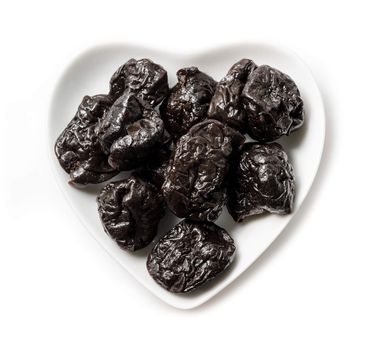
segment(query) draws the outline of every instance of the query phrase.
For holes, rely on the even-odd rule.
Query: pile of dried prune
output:
[[[214,224],[225,206],[235,221],[239,222],[261,213],[287,214],[292,211],[295,197],[295,184],[294,171],[287,154],[281,145],[273,141],[300,128],[304,121],[304,105],[296,84],[289,76],[270,66],[256,64],[250,59],[242,59],[235,63],[218,83],[209,75],[194,67],[180,69],[177,73],[178,84],[169,89],[166,69],[146,58],[141,60],[130,59],[117,70],[110,79],[108,94],[84,96],[76,114],[56,141],[55,152],[62,167],[70,176],[70,184],[90,185],[104,182],[117,175],[123,175],[120,180],[107,183],[98,194],[97,201],[99,214],[104,230],[122,250],[135,251],[155,243],[147,259],[148,272],[157,283],[170,292],[185,293],[194,290],[224,271],[234,259],[236,250],[234,241],[226,230]],[[182,220],[158,239],[158,226],[167,209]],[[122,171],[133,170],[129,177]],[[248,137],[252,142],[245,142]]]

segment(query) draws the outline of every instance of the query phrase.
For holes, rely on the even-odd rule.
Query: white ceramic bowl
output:
[[[299,209],[311,186],[319,165],[323,149],[325,133],[325,118],[323,105],[319,90],[308,68],[294,53],[278,46],[250,43],[212,49],[202,53],[183,55],[128,45],[112,45],[95,47],[78,56],[67,68],[57,84],[51,104],[49,119],[49,146],[51,163],[58,183],[67,200],[84,225],[97,241],[130,273],[151,292],[167,303],[181,309],[193,308],[207,301],[233,281],[259,257],[279,235]],[[132,57],[137,58],[149,58],[163,66],[168,71],[170,87],[176,83],[175,73],[180,68],[194,65],[219,81],[224,76],[233,63],[242,58],[251,58],[258,64],[268,64],[290,75],[297,84],[305,104],[306,118],[303,128],[289,136],[278,140],[285,148],[294,166],[296,177],[297,194],[293,213],[286,216],[268,215],[256,216],[241,224],[236,224],[225,210],[216,223],[226,229],[234,239],[237,247],[236,259],[230,268],[217,278],[194,292],[184,295],[177,295],[168,292],[155,283],[148,273],[146,267],[147,255],[153,245],[139,252],[133,253],[122,251],[104,232],[97,213],[96,197],[103,184],[88,187],[84,189],[78,189],[68,185],[68,176],[59,165],[53,151],[55,140],[74,115],[83,96],[108,92],[108,83],[111,76],[118,67]],[[166,232],[179,220],[168,214],[159,225],[159,235]]]

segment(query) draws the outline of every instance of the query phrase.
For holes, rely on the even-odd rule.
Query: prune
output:
[[[293,207],[295,192],[294,172],[287,155],[282,146],[276,143],[266,144],[250,143],[246,143],[243,148],[239,157],[239,162],[231,171],[230,180],[228,186],[228,209],[235,221],[240,222],[252,215],[259,214],[266,212],[281,214],[286,214],[290,213]]]
[[[108,164],[107,157],[102,150],[97,133],[97,124],[105,112],[110,108],[112,101],[107,95],[96,95],[94,96],[85,96],[82,101],[75,116],[58,138],[55,145],[55,153],[61,165],[66,172],[70,174],[71,179],[71,183],[86,184],[103,182],[116,175],[117,171]]]
[[[187,132],[193,125],[207,118],[207,111],[217,83],[213,78],[202,72],[197,67],[181,68],[177,73],[178,82],[171,90],[169,96],[163,102],[160,107],[161,115],[164,121],[167,131],[176,139]]]
[[[125,170],[135,169],[141,162],[155,151],[162,141],[164,130],[163,121],[159,118],[159,114],[148,104],[132,92],[127,91],[116,100],[110,109],[105,115],[98,126],[98,134],[103,148],[109,155],[108,161],[111,166],[116,169]]]
[[[208,113],[208,117],[217,119],[230,126],[244,133],[247,133],[247,124],[248,126],[247,114],[243,107],[241,96],[242,90],[250,73],[256,69],[257,65],[252,60],[246,59],[242,59],[232,66],[225,77],[219,82],[217,86],[209,107]]]
[[[189,132],[178,140],[162,189],[169,209],[178,217],[191,219],[197,221],[215,221],[220,214],[226,199],[225,183],[231,158],[245,140],[240,133],[216,120],[208,119],[192,127]]]
[[[286,135],[302,126],[304,119],[303,101],[302,101],[299,90],[293,80],[287,75],[267,65],[259,66],[259,67],[250,74],[247,82],[242,91],[242,98],[245,108],[248,114],[249,130],[250,136],[257,141],[266,142],[272,141],[277,139],[283,135]]]
[[[156,235],[159,221],[163,217],[165,210],[165,204],[159,190],[153,185],[148,183],[136,176],[133,175],[125,180],[111,183],[104,187],[97,199],[99,214],[104,228],[107,234],[115,240],[119,247],[125,250],[135,251],[148,245]]]
[[[161,188],[164,182],[168,168],[170,159],[175,146],[173,141],[170,136],[166,136],[162,144],[155,154],[152,155],[149,159],[145,160],[143,166],[137,169],[136,173],[141,177],[145,179],[153,184],[159,188]]]
[[[227,268],[233,260],[235,255],[235,246],[233,240],[226,231],[213,223],[197,223],[187,220],[183,220],[170,231],[160,239],[151,252],[147,261],[147,268],[150,274],[157,283],[169,291],[176,293],[183,293],[190,292],[216,276]]]
[[[167,72],[159,65],[148,59],[139,59],[141,60],[130,59],[114,73],[110,80],[110,94],[115,99],[119,98],[126,90],[134,93],[142,99],[148,102],[152,106],[156,106],[167,96],[169,88],[168,83]]]

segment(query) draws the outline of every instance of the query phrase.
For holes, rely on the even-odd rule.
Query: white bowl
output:
[[[324,143],[325,131],[325,117],[323,103],[317,86],[307,66],[293,52],[277,46],[250,43],[223,47],[196,54],[182,55],[129,45],[112,45],[95,47],[78,56],[67,68],[58,83],[52,100],[49,118],[49,145],[51,162],[58,184],[75,213],[79,216],[84,225],[97,241],[130,273],[151,292],[170,305],[183,309],[193,308],[207,301],[228,285],[250,266],[269,246],[283,230],[299,209],[311,186],[319,166]],[[304,126],[293,134],[278,140],[285,148],[294,166],[296,177],[297,194],[293,213],[285,216],[271,215],[256,216],[241,224],[235,223],[225,210],[216,223],[226,229],[235,240],[237,251],[236,259],[230,268],[214,280],[194,292],[184,295],[173,294],[158,286],[147,272],[146,265],[147,255],[153,245],[136,253],[124,252],[104,232],[97,213],[96,197],[103,184],[78,189],[68,185],[68,176],[59,165],[53,151],[55,140],[74,115],[83,96],[108,92],[108,83],[111,76],[118,67],[132,57],[137,58],[149,58],[163,66],[168,71],[170,87],[176,83],[175,73],[180,68],[194,65],[219,81],[224,76],[233,63],[242,58],[250,58],[258,64],[268,64],[290,75],[297,84],[305,104],[306,117]],[[166,232],[179,220],[168,214],[159,225],[159,235]]]

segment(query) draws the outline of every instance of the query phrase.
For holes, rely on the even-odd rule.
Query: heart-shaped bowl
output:
[[[49,118],[49,152],[51,162],[58,184],[72,208],[95,239],[130,273],[151,292],[167,303],[177,308],[188,309],[198,306],[211,298],[232,282],[260,256],[281,233],[299,209],[309,191],[318,169],[324,145],[325,131],[325,117],[323,105],[319,90],[307,66],[292,51],[276,46],[253,43],[246,43],[211,49],[202,53],[182,55],[127,44],[110,45],[95,47],[78,56],[67,68],[58,81],[52,100]],[[268,64],[288,74],[297,83],[304,101],[306,114],[305,123],[300,130],[278,140],[285,148],[295,169],[297,194],[293,213],[285,216],[271,215],[255,216],[241,224],[235,223],[225,209],[217,223],[229,232],[235,241],[238,253],[231,267],[217,278],[193,292],[183,295],[168,292],[155,283],[148,273],[146,267],[146,258],[154,243],[139,252],[134,253],[122,251],[104,232],[97,211],[96,196],[104,184],[90,186],[82,189],[74,188],[68,184],[68,176],[61,168],[54,154],[54,144],[56,139],[74,115],[83,96],[108,92],[108,82],[113,72],[122,64],[132,57],[137,58],[149,58],[163,66],[168,71],[170,87],[176,83],[176,71],[181,67],[196,66],[219,81],[224,76],[233,63],[242,58],[250,58],[258,64]],[[155,241],[179,221],[169,213],[159,224],[159,233]],[[123,173],[116,178],[125,177]]]

